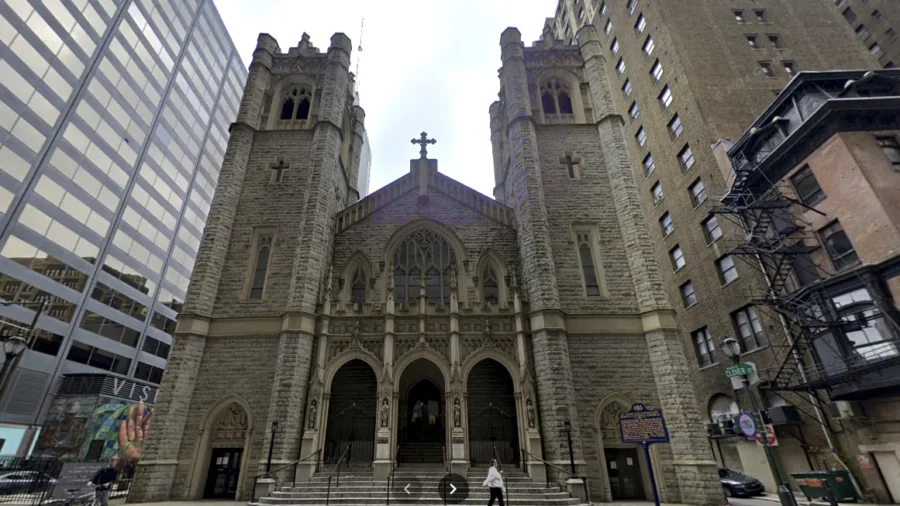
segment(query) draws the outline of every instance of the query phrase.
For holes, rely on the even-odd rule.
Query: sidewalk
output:
[[[805,496],[801,494],[795,493],[796,503],[801,506],[830,506],[830,502],[820,499],[807,500]],[[765,495],[753,498],[757,499],[780,504],[780,497],[776,494],[766,493]],[[867,506],[875,506],[874,504],[859,502],[853,503],[838,503],[842,505]]]

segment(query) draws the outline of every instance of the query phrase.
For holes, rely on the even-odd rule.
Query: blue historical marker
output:
[[[651,410],[641,403],[635,403],[628,412],[619,414],[619,424],[621,440],[624,443],[631,443],[640,444],[644,450],[645,458],[648,468],[648,472],[653,492],[655,505],[659,506],[660,502],[649,450],[651,444],[670,442],[669,436],[662,410]]]

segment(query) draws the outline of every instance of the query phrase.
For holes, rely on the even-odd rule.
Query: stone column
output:
[[[680,502],[692,504],[722,504],[722,493],[715,463],[706,437],[704,420],[698,409],[699,403],[690,379],[689,361],[662,280],[650,237],[647,220],[640,205],[640,199],[626,142],[624,119],[614,107],[606,67],[605,53],[594,26],[586,25],[577,34],[584,63],[585,76],[590,84],[590,93],[622,238],[628,254],[627,258],[636,293],[649,355],[649,368],[652,372],[661,407],[666,416],[671,442],[666,448],[674,456],[675,482],[667,484],[669,490],[680,490]],[[666,459],[660,453],[660,460],[666,463]]]
[[[470,464],[466,456],[467,442],[465,429],[467,422],[464,416],[463,384],[461,374],[461,344],[459,328],[459,306],[458,295],[460,288],[460,284],[464,284],[469,274],[464,271],[458,276],[454,275],[451,283],[450,322],[450,353],[451,375],[449,379],[450,388],[445,397],[445,419],[449,429],[449,455],[444,456],[450,459],[451,472],[460,475],[465,476]]]
[[[541,173],[534,120],[532,116],[527,74],[524,61],[524,51],[520,32],[514,28],[507,28],[501,36],[501,54],[503,63],[501,77],[504,94],[505,111],[509,125],[507,129],[510,157],[510,168],[506,177],[510,179],[518,228],[517,235],[523,267],[523,281],[532,312],[530,316],[539,401],[540,417],[547,459],[558,462],[568,462],[568,447],[566,437],[561,431],[564,420],[571,420],[573,428],[573,451],[577,459],[581,458],[574,390],[565,329],[560,307],[547,212],[544,203]]]
[[[376,441],[375,458],[373,464],[373,475],[375,480],[386,480],[390,474],[394,458],[393,449],[396,445],[396,433],[393,429],[396,425],[394,413],[397,409],[397,404],[394,393],[393,367],[394,359],[394,321],[392,296],[388,295],[391,302],[390,312],[385,314],[385,334],[382,360],[383,364],[382,375],[378,389],[378,427],[376,435]]]

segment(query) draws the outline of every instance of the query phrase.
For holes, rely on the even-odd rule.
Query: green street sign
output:
[[[726,368],[725,375],[729,378],[737,377],[742,376],[750,376],[753,372],[753,366],[749,364],[745,363],[738,363],[740,364],[733,365]]]

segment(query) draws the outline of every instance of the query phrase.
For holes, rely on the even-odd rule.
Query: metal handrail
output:
[[[389,506],[390,504],[390,496],[392,488],[393,488],[395,471],[396,467],[396,462],[392,460],[391,465],[391,472],[388,478],[387,482],[386,501],[386,505]]]
[[[268,471],[253,478],[253,486],[251,500],[255,498],[255,491],[258,479],[271,475],[289,467],[295,466],[295,469],[292,482],[292,487],[296,487],[296,468],[300,463],[320,454],[322,451],[321,449],[309,455],[281,467]]]
[[[332,470],[332,474],[328,476],[326,498],[326,506],[328,506],[330,499],[330,494],[332,478],[334,477],[335,470],[336,470],[337,476],[335,488],[338,488],[340,483],[340,467],[345,457],[348,457],[352,447],[352,442],[351,442],[338,460],[335,466]]]
[[[524,449],[520,449],[523,455],[523,466],[527,466],[527,462],[526,455],[543,463],[545,467],[545,472],[547,488],[550,488],[550,476],[548,470],[549,466],[568,475],[574,478],[581,479],[584,487],[586,502],[590,504],[587,481],[587,477],[578,475],[572,472],[560,467],[532,454]]]

